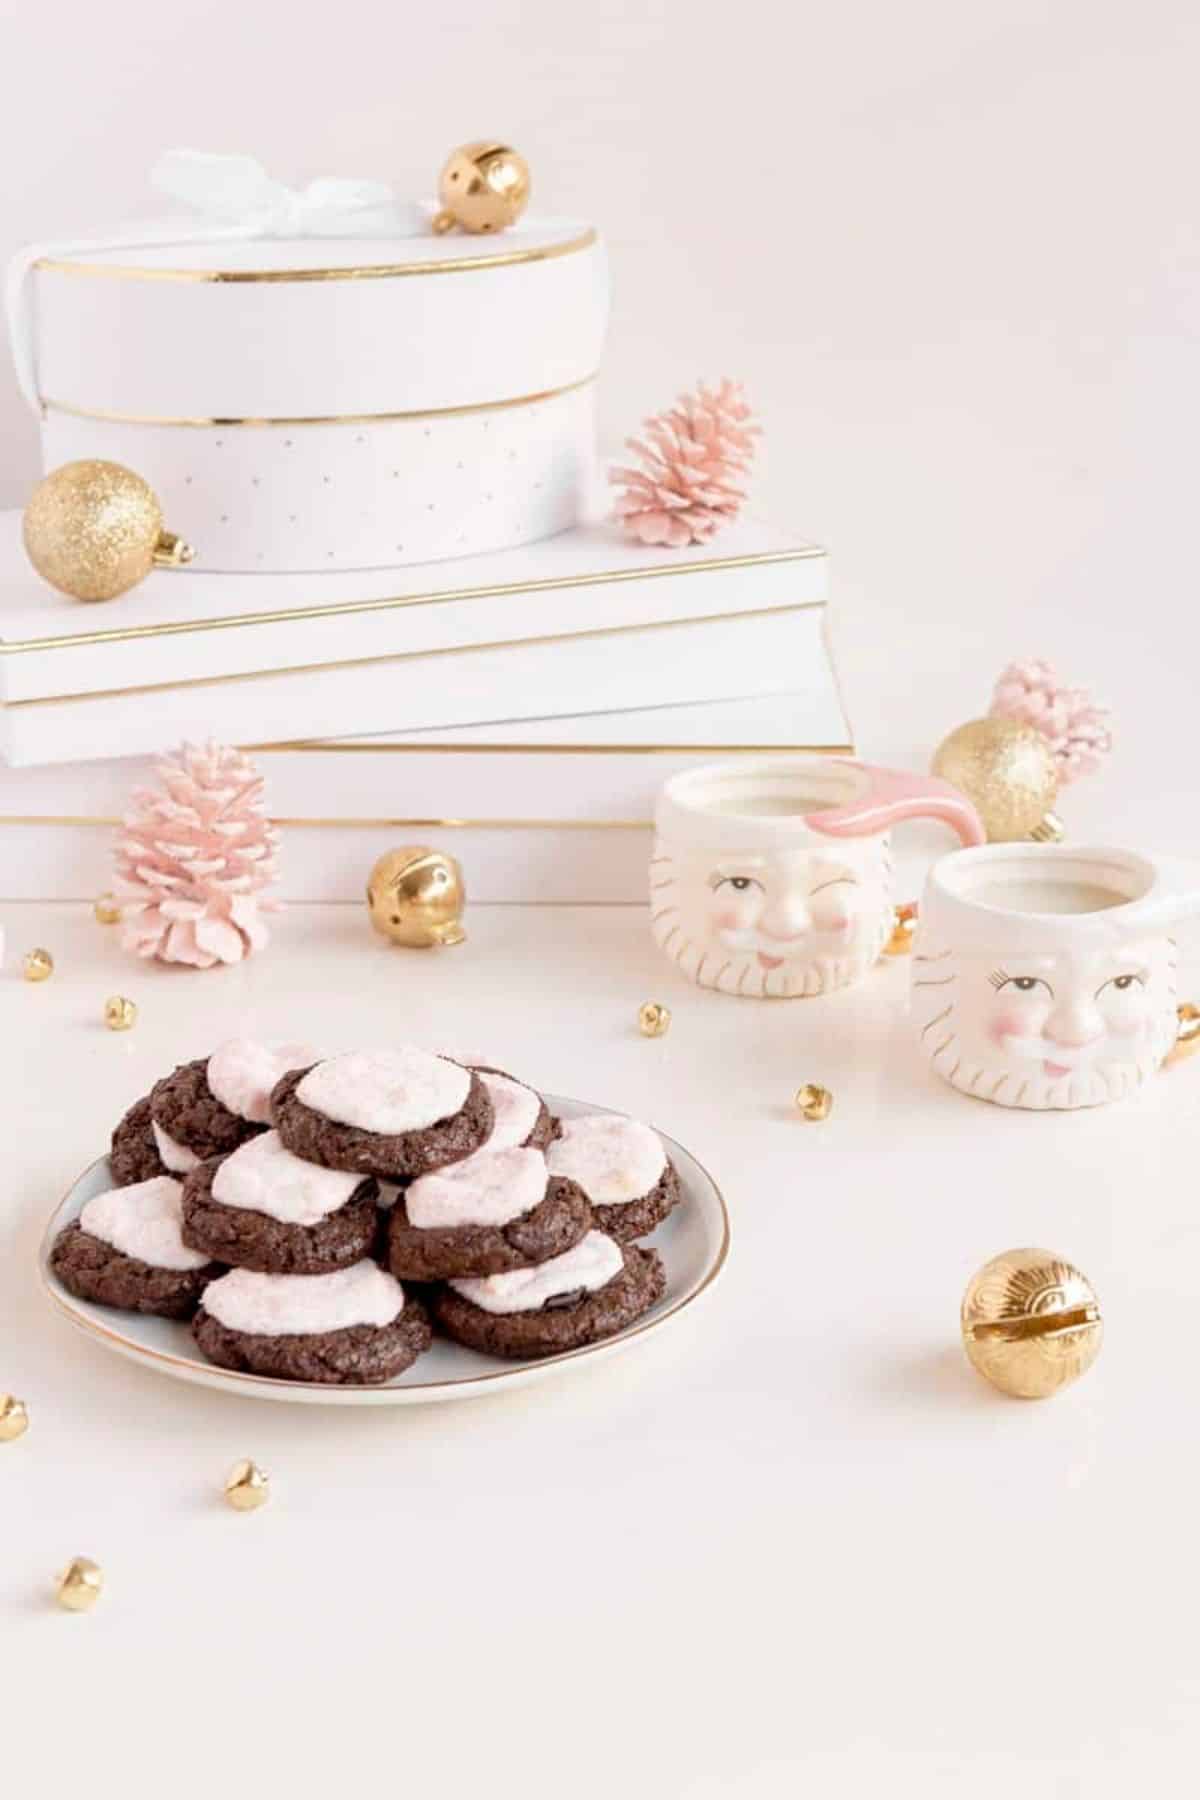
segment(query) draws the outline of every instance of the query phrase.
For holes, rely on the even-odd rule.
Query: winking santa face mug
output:
[[[659,945],[697,984],[731,994],[766,998],[811,997],[856,983],[876,962],[893,929],[895,907],[889,829],[904,820],[930,816],[951,825],[964,845],[982,844],[986,837],[974,808],[958,790],[935,777],[902,774],[844,758],[777,757],[706,766],[674,777],[659,795],[650,882],[652,931]]]

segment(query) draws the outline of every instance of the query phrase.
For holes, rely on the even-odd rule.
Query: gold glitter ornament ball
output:
[[[90,1611],[103,1592],[103,1572],[99,1565],[86,1557],[75,1557],[58,1576],[56,1582],[56,1595],[58,1603],[64,1609],[75,1612]]]
[[[0,1443],[15,1441],[24,1435],[29,1425],[28,1410],[25,1403],[14,1395],[4,1393],[0,1393]]]
[[[453,857],[424,846],[408,846],[385,853],[375,864],[368,879],[367,900],[372,926],[391,941],[407,947],[430,947],[456,945],[466,940],[461,917],[467,899],[461,866]]]
[[[93,902],[93,911],[96,921],[103,925],[115,925],[121,922],[123,915],[122,907],[111,894],[103,894]]]
[[[1096,1359],[1102,1343],[1103,1327],[1096,1291],[1077,1268],[1050,1251],[1022,1247],[998,1255],[981,1268],[968,1285],[961,1307],[961,1328],[965,1351],[974,1368],[997,1388],[1014,1397],[1035,1399],[1051,1396],[1083,1375]]]
[[[950,782],[976,806],[990,842],[1009,842],[1034,837],[1061,837],[1063,829],[1051,812],[1057,798],[1058,782],[1055,758],[1045,738],[1033,727],[1011,719],[989,717],[968,722],[951,733],[938,748],[932,762],[933,773]]]
[[[100,459],[66,463],[40,481],[26,507],[23,522],[24,544],[36,572],[58,590],[80,601],[97,602],[114,599],[142,581],[154,566],[177,566],[192,559],[192,549],[163,529],[163,517],[157,497],[143,478],[121,465]]]
[[[441,235],[457,226],[471,234],[488,234],[513,225],[526,210],[531,192],[530,168],[523,157],[511,147],[494,141],[474,141],[455,150],[444,165],[439,181],[439,197],[442,209],[433,219],[433,230]]]

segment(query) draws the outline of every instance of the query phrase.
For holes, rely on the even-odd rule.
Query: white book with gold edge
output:
[[[404,728],[422,730],[803,691],[812,698],[814,742],[836,738],[837,695],[824,638],[828,558],[812,545],[760,523],[739,522],[709,546],[674,552],[633,545],[607,523],[579,527],[542,543],[449,564],[324,575],[216,575],[194,570],[156,572],[139,588],[102,608],[83,608],[51,590],[28,567],[13,514],[0,537],[0,751],[14,765],[72,761],[157,750],[185,735],[239,741],[328,737]]]
[[[654,798],[661,783],[684,768],[727,757],[793,750],[850,751],[853,743],[841,712],[826,718],[832,734],[818,739],[808,733],[816,718],[806,694],[785,695],[555,719],[533,719],[460,733],[439,732],[252,747],[266,780],[268,803],[283,832],[282,895],[297,900],[358,900],[369,863],[384,849],[399,842],[432,839],[464,861],[471,896],[478,901],[640,901],[644,896]],[[87,899],[107,887],[116,825],[134,786],[153,778],[152,758],[0,771],[0,898]]]

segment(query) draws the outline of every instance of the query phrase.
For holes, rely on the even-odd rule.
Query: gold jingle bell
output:
[[[235,1510],[247,1512],[256,1510],[266,1504],[270,1496],[270,1478],[252,1459],[240,1459],[231,1469],[224,1484],[224,1494],[227,1504]]]
[[[76,1612],[90,1611],[100,1597],[103,1590],[104,1577],[101,1567],[90,1558],[76,1557],[57,1575],[55,1587],[58,1604],[65,1610]]]
[[[1083,1375],[1096,1359],[1102,1343],[1103,1327],[1096,1291],[1078,1269],[1052,1252],[1021,1247],[1001,1254],[984,1265],[970,1281],[962,1302],[961,1327],[965,1351],[974,1368],[996,1387],[1015,1398],[1047,1398]]]
[[[367,887],[367,903],[374,928],[395,943],[410,947],[448,946],[464,942],[466,935],[460,919],[467,899],[462,871],[456,859],[429,847],[409,846],[385,853],[372,868]]]
[[[440,235],[458,227],[471,234],[491,233],[513,225],[526,210],[531,190],[530,170],[524,158],[510,146],[483,139],[456,148],[445,163],[438,182],[441,208],[432,221],[432,230]]]
[[[82,601],[96,602],[114,599],[141,582],[153,567],[178,567],[192,560],[193,549],[164,528],[160,504],[152,489],[139,475],[117,463],[100,460],[69,462],[45,477],[36,487],[26,507],[23,520],[24,544],[31,563],[45,580],[65,594]]]
[[[1010,718],[988,717],[970,721],[949,734],[934,754],[931,770],[967,795],[977,809],[990,842],[1011,842],[1031,838],[1056,842],[1063,837],[1063,825],[1053,812],[1059,786],[1057,766],[1050,746],[1038,729]]]

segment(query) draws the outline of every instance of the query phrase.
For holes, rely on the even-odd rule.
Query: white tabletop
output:
[[[240,970],[204,974],[136,965],[84,907],[9,906],[1,996],[8,1196],[0,1205],[0,1383],[28,1399],[32,1430],[0,1451],[0,1638],[10,1716],[24,1718],[17,1757],[82,1778],[112,1755],[135,1792],[349,1792],[368,1772],[409,1793],[742,1796],[925,1794],[1127,1795],[1131,1778],[1182,1767],[1196,1742],[1193,1538],[1198,1467],[1191,1411],[1200,1233],[1190,1175],[1200,1137],[1200,1065],[1164,1074],[1130,1105],[1065,1117],[1005,1113],[953,1095],[907,1057],[901,964],[882,967],[862,989],[817,1003],[744,1003],[693,990],[655,953],[636,909],[476,909],[467,946],[440,955],[389,949],[354,908],[294,908],[269,949]],[[624,1357],[470,1404],[383,1412],[272,1405],[178,1385],[108,1355],[53,1314],[36,1287],[35,1249],[46,1214],[120,1114],[165,1069],[238,1029],[350,1044],[393,1036],[473,1049],[541,1086],[638,1112],[691,1146],[725,1187],[735,1231],[730,1265],[705,1304]],[[1076,1388],[1042,1405],[1004,1400],[971,1373],[958,1346],[957,1302],[977,1264],[1024,1241],[1059,1249],[1096,1281],[1109,1334],[1097,1367]],[[52,1572],[74,1553],[102,1562],[109,1587],[91,1616],[63,1615],[47,1599]],[[247,1453],[271,1470],[275,1497],[263,1513],[236,1515],[219,1498],[226,1467]],[[791,1112],[792,1090],[810,1078],[834,1089],[834,1116],[814,1127]],[[37,942],[55,952],[56,975],[40,987],[19,979],[19,952]],[[652,995],[674,1008],[667,1038],[642,1040],[634,1013]],[[133,1033],[108,1034],[99,1011],[114,990],[141,1006]]]

